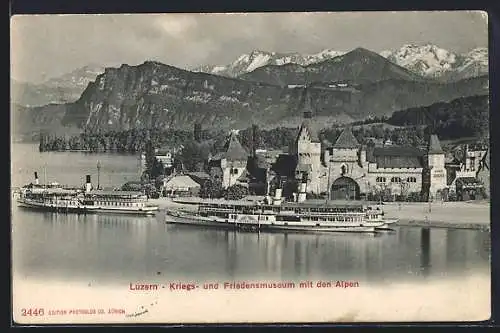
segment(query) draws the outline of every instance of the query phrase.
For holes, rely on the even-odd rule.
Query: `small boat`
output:
[[[105,191],[92,189],[91,179],[88,174],[85,188],[67,187],[58,184],[46,185],[40,185],[35,172],[35,183],[24,186],[19,190],[17,201],[21,207],[49,211],[69,213],[108,213],[123,214],[146,215],[154,215],[159,209],[158,205],[149,204],[147,196],[140,192],[124,191]]]

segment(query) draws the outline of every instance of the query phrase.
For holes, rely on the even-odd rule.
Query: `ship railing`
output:
[[[84,190],[82,186],[78,186],[65,184],[30,184],[23,186],[23,188],[42,189],[59,189],[78,190]]]
[[[86,198],[94,201],[111,202],[146,202],[148,201],[140,199],[132,198],[108,198],[92,197],[88,197]]]
[[[266,212],[273,213],[279,215],[299,215],[308,216],[306,215],[315,216],[364,216],[367,214],[364,212],[355,211],[349,212],[322,212],[300,211],[296,211],[288,210],[286,211],[281,211],[277,212],[265,211]]]

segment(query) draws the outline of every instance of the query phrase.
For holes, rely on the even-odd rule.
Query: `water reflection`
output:
[[[12,208],[12,238],[13,270],[18,274],[42,278],[57,278],[99,281],[115,283],[141,280],[150,281],[175,277],[199,280],[261,278],[286,279],[349,279],[391,284],[395,280],[422,279],[435,276],[468,274],[472,271],[489,272],[490,247],[490,233],[470,230],[430,229],[398,227],[395,233],[377,235],[341,234],[255,233],[208,229],[186,226],[165,225],[161,217],[153,218],[118,215],[84,215],[37,212],[19,208],[14,204]],[[19,157],[13,156],[13,184],[23,184],[31,180],[33,170],[40,170],[42,163],[49,163],[51,174],[63,177],[58,181],[73,183],[85,174],[95,172],[95,163],[88,156],[71,153],[38,154],[28,150],[19,165]],[[103,166],[103,183],[122,184],[125,178],[137,175],[135,156],[101,155],[100,159]]]
[[[421,231],[421,269],[423,276],[428,276],[430,273],[430,229],[428,228],[422,228]]]
[[[22,210],[14,207],[14,229],[13,236],[15,269],[28,275],[55,276],[80,279],[89,277],[104,280],[142,280],[170,276],[183,277],[190,276],[201,279],[220,278],[228,279],[265,277],[280,279],[350,279],[389,282],[395,279],[421,279],[429,276],[456,275],[472,270],[489,270],[489,233],[477,231],[398,227],[395,233],[378,235],[342,234],[255,233],[208,229],[186,226],[166,225],[161,219],[120,215],[88,215],[49,213]]]

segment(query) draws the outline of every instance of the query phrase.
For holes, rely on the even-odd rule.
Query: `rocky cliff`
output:
[[[304,87],[300,86],[286,86],[192,72],[155,62],[148,61],[138,66],[123,65],[118,68],[108,68],[87,86],[77,102],[33,108],[25,108],[20,112],[13,111],[17,126],[14,130],[23,132],[49,128],[56,130],[62,126],[97,131],[120,130],[145,127],[176,128],[191,128],[195,122],[200,122],[203,127],[245,128],[254,122],[262,127],[287,126],[296,126],[301,122],[302,114],[301,106]],[[319,73],[324,78],[345,78],[351,76],[349,83],[335,84],[320,82],[311,85],[310,92],[316,113],[314,119],[325,127],[330,122],[346,122],[356,119],[363,119],[370,115],[390,115],[393,111],[450,100],[460,97],[488,93],[488,77],[480,77],[447,84],[421,79],[414,80],[414,75],[402,69],[384,63],[385,67],[373,69],[374,61],[361,62],[353,66],[332,67],[335,74]],[[382,61],[376,57],[375,63]]]

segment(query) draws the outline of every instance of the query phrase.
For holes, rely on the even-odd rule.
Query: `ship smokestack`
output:
[[[34,176],[35,180],[34,181],[36,185],[39,185],[39,180],[37,172],[34,172]]]
[[[92,190],[91,177],[90,175],[86,175],[86,179],[85,190],[87,193],[91,191]]]
[[[276,205],[280,205],[282,201],[282,189],[280,188],[276,188],[275,193],[275,195],[273,204]]]

